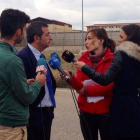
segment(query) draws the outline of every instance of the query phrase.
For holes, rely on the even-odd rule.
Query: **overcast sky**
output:
[[[32,19],[37,17],[41,17],[51,19],[57,20],[71,24],[75,30],[82,29],[82,0],[0,0],[0,14],[4,9],[9,8],[13,8],[21,10],[27,13],[31,18]],[[106,23],[125,23],[140,22],[140,0],[83,0],[84,18],[84,28],[86,31],[86,26],[95,24]]]

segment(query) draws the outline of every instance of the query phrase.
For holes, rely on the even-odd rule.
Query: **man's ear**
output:
[[[17,37],[21,35],[21,29],[17,29],[16,31],[16,35]]]
[[[34,37],[34,41],[37,42],[41,41],[40,40],[40,37],[36,35]]]

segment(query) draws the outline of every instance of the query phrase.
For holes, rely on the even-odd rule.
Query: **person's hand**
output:
[[[85,64],[85,63],[81,61],[76,61],[78,62],[74,62],[73,65],[75,65],[75,67],[79,70],[83,69],[82,68]]]
[[[79,94],[81,94],[87,96],[87,87],[88,86],[84,85],[83,88],[79,89],[81,90],[75,91]]]
[[[38,72],[38,73],[35,79],[37,80],[35,81],[39,81],[41,85],[41,88],[46,82],[46,75],[45,74],[41,74],[41,72]]]
[[[68,77],[70,80],[72,77],[72,72],[64,70],[65,73]],[[66,81],[66,79],[64,75],[60,72],[59,72],[61,79]]]
[[[32,79],[27,79],[27,83],[30,85],[34,83],[35,81],[35,79],[31,78]]]

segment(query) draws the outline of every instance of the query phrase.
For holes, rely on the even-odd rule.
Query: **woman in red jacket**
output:
[[[108,135],[110,115],[109,114],[109,109],[112,99],[112,97],[113,83],[112,83],[107,86],[102,86],[94,82],[86,75],[82,72],[78,70],[77,69],[77,73],[76,77],[72,76],[66,71],[65,71],[68,76],[72,77],[70,83],[71,86],[78,91],[82,87],[83,87],[79,94],[78,99],[78,104],[80,111],[80,123],[82,132],[85,140],[98,140],[98,130],[99,130],[101,138],[101,140],[111,140]],[[78,61],[83,61],[97,71],[103,74],[110,65],[114,56],[113,52],[114,52],[115,45],[116,45],[114,41],[108,38],[108,36],[105,30],[103,29],[93,29],[87,33],[85,41],[85,45],[87,50],[86,52],[82,54]]]

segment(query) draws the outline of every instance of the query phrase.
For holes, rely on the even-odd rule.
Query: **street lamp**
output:
[[[83,0],[82,1],[82,50],[84,50],[84,36],[83,25],[84,27],[83,22]]]

